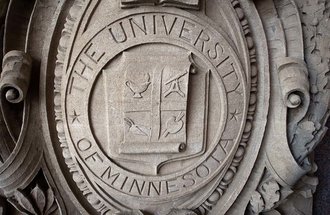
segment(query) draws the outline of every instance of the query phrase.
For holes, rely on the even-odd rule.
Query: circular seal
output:
[[[72,47],[65,50],[59,50],[59,55],[63,52],[67,58],[57,68],[55,83],[55,109],[58,135],[63,147],[63,155],[73,174],[73,179],[84,193],[91,204],[96,205],[102,202],[102,209],[110,213],[134,209],[154,211],[160,208],[173,207],[173,201],[176,208],[196,208],[205,201],[205,196],[213,195],[219,182],[233,174],[229,169],[238,154],[243,154],[244,150],[240,145],[253,125],[247,119],[249,115],[250,93],[250,82],[249,72],[242,64],[233,44],[220,29],[213,27],[212,23],[186,12],[171,8],[158,10],[154,8],[133,11],[105,22],[91,32],[86,31],[87,37],[75,38]],[[62,43],[70,37],[64,32]],[[73,28],[72,21],[68,20],[67,27]]]

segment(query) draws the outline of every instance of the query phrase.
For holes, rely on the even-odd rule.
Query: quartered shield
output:
[[[150,169],[149,173],[157,174],[161,165],[175,160],[188,158],[203,152],[205,143],[203,135],[193,135],[194,131],[199,132],[204,130],[207,102],[208,73],[197,73],[192,62],[192,57],[188,52],[184,55],[173,56],[155,55],[149,55],[124,52],[122,56],[122,62],[120,68],[123,73],[121,83],[117,83],[118,87],[110,87],[111,74],[104,69],[105,81],[105,89],[108,93],[107,103],[109,131],[109,153],[110,157],[127,162],[141,162],[147,166],[145,167]],[[193,117],[188,117],[189,114],[194,115],[188,108],[189,98],[192,96],[191,83],[198,81],[204,93],[198,92],[200,98],[194,98],[197,102],[198,110],[205,114],[197,114]],[[113,101],[109,91],[122,94],[122,101]],[[114,121],[112,115],[116,113],[121,116]],[[193,118],[188,128],[187,123],[187,118]]]

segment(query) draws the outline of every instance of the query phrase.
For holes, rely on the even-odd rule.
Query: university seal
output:
[[[72,174],[76,182],[86,184],[94,198],[103,202],[108,213],[136,209],[136,204],[142,205],[137,209],[156,212],[161,208],[171,207],[175,199],[175,208],[198,208],[206,201],[205,197],[218,194],[217,186],[220,181],[234,173],[230,168],[235,158],[241,157],[252,126],[253,111],[249,111],[251,96],[251,65],[241,60],[250,61],[249,53],[239,56],[235,46],[222,29],[205,17],[200,17],[172,8],[151,9],[136,9],[120,17],[105,19],[100,23],[82,39],[75,39],[65,62],[58,72],[55,81],[55,111],[58,134],[63,147],[63,152],[69,159],[68,166],[77,171]],[[79,25],[76,31],[81,31]]]
[[[135,215],[239,215],[312,213],[313,197],[318,181],[314,174],[317,170],[313,152],[327,131],[326,125],[330,110],[329,29],[330,4],[326,1],[293,0],[108,0],[9,0],[0,5],[0,24],[5,30],[0,32],[3,43],[2,69],[0,80],[0,214],[12,213],[65,215],[70,214]]]

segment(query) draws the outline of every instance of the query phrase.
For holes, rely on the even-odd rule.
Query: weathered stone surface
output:
[[[325,124],[329,114],[329,64],[330,52],[329,25],[325,23],[329,16],[329,3],[322,1],[266,0],[262,1],[230,0],[108,0],[27,1],[13,0],[8,8],[5,28],[3,69],[0,83],[1,103],[0,134],[4,137],[1,142],[0,193],[18,212],[30,214],[113,214],[150,215],[288,214],[300,211],[311,214],[310,202],[319,180],[313,176],[317,168],[311,154],[327,130]]]

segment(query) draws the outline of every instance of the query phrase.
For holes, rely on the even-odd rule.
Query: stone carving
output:
[[[134,93],[133,97],[136,98],[142,98],[142,96],[141,94],[145,92],[148,88],[151,82],[150,81],[150,77],[149,73],[146,74],[147,78],[147,81],[143,83],[136,83],[133,81],[126,81],[126,86]]]
[[[54,194],[52,190],[50,189],[43,191],[38,185],[27,195],[22,192],[23,191],[18,190],[15,192],[14,197],[8,199],[9,202],[19,211],[24,214],[43,214],[47,215],[52,213],[56,208],[56,206]]]
[[[311,174],[302,177],[300,181],[295,185],[294,190],[287,187],[283,187],[278,185],[274,179],[269,174],[265,174],[265,175],[258,187],[251,197],[248,214],[252,214],[265,213],[288,214],[295,213],[312,214],[312,209],[307,205],[309,204],[318,183],[318,179],[312,175],[312,171]],[[301,201],[306,202],[306,205],[298,203]],[[265,183],[269,183],[265,190]],[[278,210],[273,209],[277,208]]]
[[[112,159],[116,161],[117,167],[99,150],[92,134],[85,133],[81,139],[73,140],[63,130],[66,112],[73,112],[55,100],[55,109],[57,113],[59,138],[66,151],[73,153],[71,145],[77,145],[78,152],[73,158],[67,157],[69,167],[73,170],[79,170],[79,183],[87,184],[92,195],[97,201],[106,203],[102,210],[113,213],[119,210],[133,209],[129,202],[125,204],[121,203],[109,202],[108,193],[118,192],[118,199],[122,195],[127,197],[119,201],[130,200],[139,201],[139,196],[144,198],[142,210],[157,211],[169,204],[162,198],[170,198],[170,196],[195,195],[193,191],[204,183],[210,182],[214,173],[224,178],[224,187],[232,181],[235,170],[244,153],[244,146],[248,139],[252,124],[253,109],[250,109],[248,122],[245,128],[243,141],[236,137],[244,128],[240,126],[245,114],[235,114],[236,120],[232,121],[227,115],[227,109],[234,109],[239,113],[246,112],[243,108],[247,105],[245,74],[232,48],[221,34],[214,36],[212,31],[208,32],[191,17],[189,22],[180,16],[171,17],[170,13],[160,11],[160,14],[151,16],[147,13],[142,17],[137,13],[116,22],[103,31],[110,32],[108,44],[119,45],[119,55],[106,49],[96,51],[98,36],[104,33],[95,35],[87,49],[83,51],[72,74],[59,71],[64,67],[58,67],[58,80],[68,79],[68,94],[62,92],[63,86],[55,84],[55,93],[61,92],[61,97],[66,97],[73,104],[71,98],[81,103],[86,92],[91,95],[89,84],[96,89],[100,82],[93,73],[97,71],[97,67],[102,67],[104,94],[106,98],[105,110],[109,119],[106,123],[107,135],[105,140],[109,142],[109,148],[104,148]],[[175,170],[180,176],[174,176],[169,169],[175,162],[194,159],[204,154],[211,145],[209,158],[189,171]],[[200,41],[204,47],[205,37],[214,45],[215,50],[208,49],[208,54],[195,51],[182,43],[180,49],[168,39],[178,39],[196,47]],[[100,190],[89,182],[85,182],[84,178],[90,176],[82,176],[86,170],[80,169],[84,165],[95,165],[99,168],[87,167],[97,176],[94,180],[107,186]],[[220,124],[221,132],[216,132],[215,143],[208,142],[205,136],[208,131],[207,126],[213,121]],[[213,105],[219,103],[221,111],[209,123],[207,117],[211,108],[209,104]],[[211,76],[219,87],[220,101],[212,99],[209,90],[217,85],[210,81]],[[86,119],[82,119],[82,126],[68,127],[71,133],[79,131],[90,125],[86,124]],[[165,41],[163,51],[159,52],[153,44],[158,43],[158,37]],[[189,39],[194,34],[189,27],[193,25],[196,27],[196,43]],[[85,114],[83,109],[76,110],[79,106],[75,105],[75,110],[85,116],[94,114],[89,109]],[[223,165],[227,165],[233,162],[231,169],[225,174],[221,171]],[[218,191],[214,191],[210,196],[212,204],[216,204]],[[158,207],[152,208],[148,202],[151,196],[157,203]],[[178,207],[183,207],[188,200],[186,196],[179,201]],[[143,173],[145,180],[136,175],[132,178],[128,175],[136,172]],[[193,109],[188,109],[188,104],[202,111],[194,116]],[[234,161],[225,161],[226,157],[237,152]],[[67,50],[62,46],[59,50],[58,62],[61,63],[62,50]],[[200,82],[200,87],[191,91],[191,84]],[[162,181],[163,175],[172,174],[171,178]],[[125,39],[117,38],[119,28]],[[137,49],[131,49],[130,42],[140,47]],[[116,76],[116,83],[126,83],[123,85],[112,85]],[[158,20],[152,25],[147,25],[150,20]],[[169,29],[166,20],[173,20]],[[87,64],[88,58],[93,61],[95,65]],[[159,21],[165,22],[165,25],[156,26]],[[148,48],[149,55],[144,54],[144,48]],[[160,31],[149,34],[152,28]],[[249,43],[249,49],[253,52],[253,44]],[[201,198],[195,204],[204,204]],[[152,174],[156,179],[146,179]],[[215,57],[211,56],[210,51],[215,51]],[[223,38],[221,42],[217,42],[215,38]],[[143,38],[143,43],[134,38]],[[187,127],[188,118],[192,126]],[[253,88],[257,86],[254,77]],[[117,97],[123,93],[123,100]],[[113,65],[118,60],[118,68]],[[94,102],[92,97],[87,103]],[[77,161],[73,166],[71,160]],[[201,135],[197,132],[205,130]],[[230,133],[236,129],[238,133]],[[256,103],[252,100],[251,107]],[[112,56],[118,56],[116,61]],[[128,24],[132,28],[125,28]],[[254,60],[254,56],[247,60]],[[225,125],[222,121],[229,121]]]
[[[329,28],[326,21],[329,16],[329,3],[325,1],[266,0],[262,1],[230,0],[81,0],[55,2],[50,0],[23,3],[13,0],[8,8],[3,65],[0,84],[1,101],[0,132],[1,137],[0,194],[20,212],[30,214],[62,214],[201,215],[240,214],[288,214],[312,211],[309,207],[318,180],[312,175],[316,170],[311,153],[327,130],[325,123],[329,114],[329,49]],[[21,21],[16,24],[12,17],[21,13]],[[6,204],[1,202],[1,208],[6,208]]]
[[[303,107],[308,107],[310,98],[309,92],[309,88],[308,73],[305,63],[301,60],[297,59],[287,58],[279,60],[278,65],[278,69],[280,82],[282,88],[283,100],[288,108],[295,108],[299,107],[303,103]],[[301,112],[303,116],[306,114],[307,110]],[[301,120],[302,116],[299,117]],[[306,109],[308,108],[303,108]]]
[[[128,133],[133,133],[135,135],[140,135],[148,137],[150,137],[150,129],[145,127],[141,125],[137,125],[129,118],[124,118],[124,120],[127,124],[129,126]]]
[[[7,100],[12,103],[18,103],[23,101],[26,97],[29,85],[31,73],[32,60],[28,55],[23,52],[17,51],[12,51],[7,53],[4,57],[3,62],[3,69],[1,74],[1,78],[0,89],[5,95]]]
[[[259,214],[263,212],[269,211],[273,209],[281,199],[282,195],[280,186],[272,176],[266,173],[263,178],[258,187],[257,190],[252,193],[250,202],[249,207],[249,213],[252,214]]]
[[[308,92],[309,86],[306,80],[306,70],[302,62],[303,54],[297,51],[293,52],[288,52],[288,47],[290,47],[290,40],[285,40],[293,33],[283,24],[282,15],[284,20],[284,15],[291,14],[294,18],[291,24],[292,29],[301,29],[301,25],[299,19],[296,15],[297,11],[294,1],[276,1],[273,3],[266,2],[260,6],[264,12],[262,19],[265,25],[269,29],[275,29],[275,31],[266,31],[269,46],[277,48],[271,53],[271,73],[274,80],[278,80],[278,84],[281,88],[275,87],[272,88],[273,91],[282,95],[281,97],[273,97],[271,103],[278,104],[271,113],[276,122],[269,126],[274,127],[269,130],[282,130],[281,135],[270,134],[271,138],[276,144],[269,144],[267,150],[267,169],[270,170],[278,182],[283,186],[293,186],[299,179],[303,175],[310,171],[310,166],[300,166],[292,155],[287,134],[295,123],[302,119],[307,109],[309,98]],[[290,94],[293,93],[293,98],[299,94],[300,100],[305,101],[298,105],[292,105],[290,101]],[[303,44],[298,42],[298,44],[294,45],[295,49],[300,45],[300,49],[303,50]],[[285,4],[289,4],[291,9],[283,9]],[[291,79],[297,74],[301,74],[299,79]],[[302,40],[302,33],[298,37],[298,41]],[[283,166],[289,166],[285,170]],[[278,13],[280,18],[275,17]],[[287,126],[287,119],[289,122]]]
[[[13,196],[16,189],[23,189],[28,186],[35,176],[40,167],[42,156],[41,150],[42,146],[32,143],[36,140],[27,133],[32,131],[30,116],[30,101],[26,99],[28,96],[28,90],[30,78],[31,62],[31,58],[22,52],[18,51],[10,51],[4,57],[3,68],[3,72],[1,75],[0,91],[1,97],[1,109],[2,113],[1,122],[6,125],[2,130],[3,136],[6,140],[1,141],[1,147],[3,150],[2,157],[2,161],[0,168],[0,187],[3,195],[7,197]],[[12,113],[10,109],[18,103],[23,103],[24,108],[22,111],[22,125],[19,125],[19,132],[14,132],[10,120],[16,118],[10,118],[9,113]],[[21,114],[19,107],[17,115]]]
[[[311,88],[311,96],[315,102],[313,105],[310,105],[309,109],[304,119],[299,122],[297,126],[293,129],[291,143],[297,153],[295,155],[299,162],[307,162],[303,159],[310,154],[315,148],[322,138],[327,130],[325,127],[325,122],[323,118],[329,115],[329,110],[324,106],[328,106],[329,84],[329,66],[327,62],[329,62],[329,51],[322,47],[327,47],[329,43],[329,37],[327,36],[329,31],[329,26],[325,23],[329,16],[329,10],[330,4],[326,1],[315,2],[299,1],[297,3],[299,7],[304,30],[305,52],[305,58],[310,72]],[[305,134],[303,139],[298,138],[300,134],[302,135]]]
[[[199,9],[200,4],[200,0],[121,0],[121,6],[124,8],[130,7],[134,7],[146,5],[157,5],[159,4],[165,6],[174,6],[182,8],[193,9]]]

